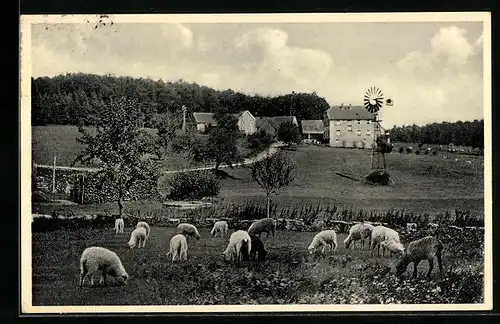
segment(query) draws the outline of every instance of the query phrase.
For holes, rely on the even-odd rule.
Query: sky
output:
[[[180,79],[222,90],[231,89],[249,94],[276,95],[298,92],[315,92],[331,105],[349,104],[362,105],[363,95],[370,86],[381,88],[385,98],[393,99],[394,106],[383,107],[380,114],[384,127],[435,122],[478,119],[483,117],[483,26],[481,22],[362,22],[283,23],[119,23],[98,26],[89,23],[33,24],[31,33],[32,77],[37,77],[80,72],[87,73],[123,75],[172,81]]]

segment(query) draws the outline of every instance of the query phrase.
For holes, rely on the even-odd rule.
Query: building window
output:
[[[337,144],[339,141],[339,139],[337,137],[335,141]]]
[[[352,131],[352,125],[348,125],[347,128],[348,131]]]
[[[357,136],[361,136],[361,130],[358,129],[356,132]]]
[[[366,130],[366,136],[371,136],[371,130]]]
[[[370,120],[369,121],[368,119],[367,124],[370,125]]]
[[[356,122],[359,124],[361,124],[361,121],[359,120]]]
[[[340,136],[341,134],[340,130],[337,130],[336,132],[336,136]]]

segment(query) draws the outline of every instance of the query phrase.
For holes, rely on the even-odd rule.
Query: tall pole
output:
[[[292,91],[292,93],[290,103],[290,110],[289,114],[290,118],[290,123],[292,123],[292,111],[293,101],[294,91]]]
[[[57,155],[54,155],[53,166],[52,184],[52,192],[55,193],[56,191],[56,159]]]
[[[183,105],[182,107],[183,117],[182,131],[185,135],[186,129],[186,110],[187,110],[186,106]]]

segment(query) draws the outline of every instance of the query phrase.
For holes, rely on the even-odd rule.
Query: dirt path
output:
[[[249,165],[263,159],[268,155],[272,155],[276,153],[282,145],[281,143],[274,143],[265,151],[260,153],[256,156],[251,158],[247,158],[242,161],[244,162],[235,163],[230,166],[235,167],[245,165]],[[192,168],[176,170],[169,170],[161,172],[164,174],[172,174],[181,172],[185,172],[207,170],[214,169],[216,165],[202,167]],[[74,167],[56,166],[56,170],[70,170],[86,172],[95,172],[99,171],[99,168],[83,167]],[[34,164],[38,168],[46,168],[51,169],[54,167],[50,165],[44,165]],[[218,167],[221,169],[230,167],[228,164],[223,164]]]

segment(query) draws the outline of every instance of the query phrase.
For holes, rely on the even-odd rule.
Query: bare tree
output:
[[[266,208],[267,218],[270,214],[270,196],[276,194],[283,188],[291,184],[295,179],[296,175],[295,170],[296,168],[294,163],[284,152],[278,152],[273,155],[268,156],[262,160],[257,161],[250,166],[251,174],[252,179],[266,192]]]

